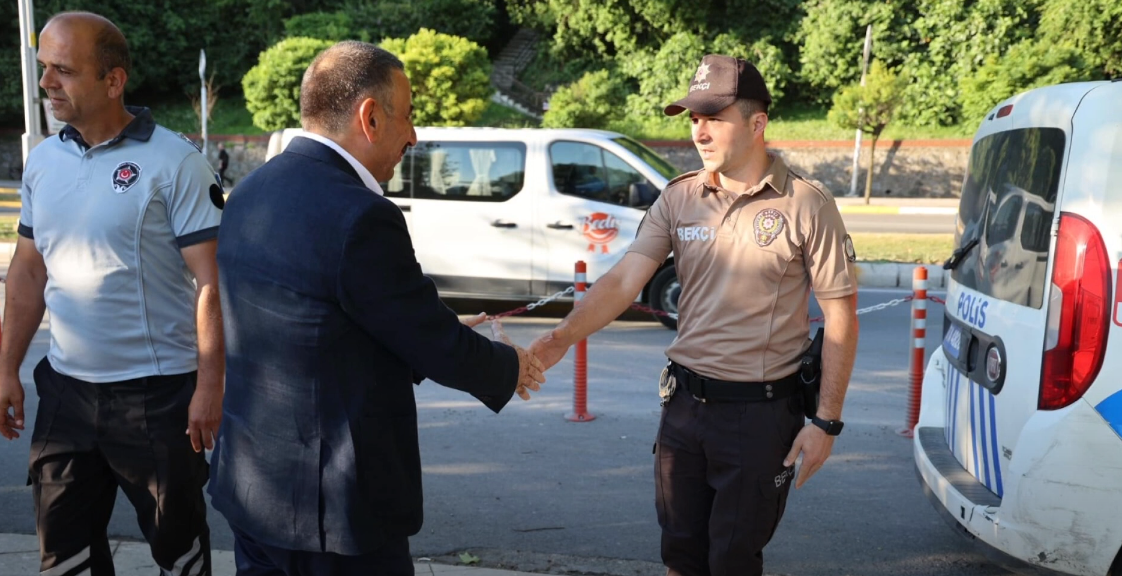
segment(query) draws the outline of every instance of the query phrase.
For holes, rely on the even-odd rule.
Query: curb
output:
[[[896,288],[911,289],[914,270],[921,266],[926,267],[928,274],[927,286],[929,290],[942,290],[946,288],[948,275],[941,265],[935,264],[879,263],[872,263],[860,262],[856,264],[856,269],[859,287],[868,288]]]

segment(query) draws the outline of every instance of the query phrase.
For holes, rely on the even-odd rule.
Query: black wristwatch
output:
[[[814,416],[811,420],[813,424],[824,430],[827,435],[836,436],[840,434],[844,426],[843,421],[833,420],[825,420]]]

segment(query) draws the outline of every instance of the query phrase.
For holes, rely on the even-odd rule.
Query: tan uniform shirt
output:
[[[853,248],[831,193],[791,171],[780,157],[772,156],[772,165],[759,185],[739,195],[720,188],[717,176],[700,170],[673,179],[650,209],[629,249],[662,263],[673,250],[680,285],[678,336],[666,352],[670,359],[706,377],[734,381],[772,381],[794,373],[809,341],[808,296],[812,287],[818,300],[849,296],[856,292]]]

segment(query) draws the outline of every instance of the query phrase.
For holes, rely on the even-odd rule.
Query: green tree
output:
[[[583,128],[608,129],[611,123],[622,115],[622,109],[627,96],[627,89],[624,81],[619,75],[607,69],[587,73],[577,81],[559,89],[551,96],[549,109],[543,117],[542,126],[548,128]]]
[[[300,126],[300,117],[299,99],[301,82],[304,72],[319,53],[334,44],[329,41],[310,38],[295,37],[283,40],[261,53],[258,64],[248,71],[242,81],[248,111],[253,114],[253,124],[265,132]]]
[[[887,68],[880,61],[874,61],[867,75],[865,87],[857,83],[844,88],[835,95],[833,106],[828,115],[830,121],[841,128],[850,129],[858,129],[872,137],[868,163],[865,193],[865,203],[869,203],[872,188],[876,143],[884,129],[892,120],[902,98],[905,80]]]
[[[818,0],[808,5],[806,16],[801,20],[795,37],[799,44],[800,77],[810,88],[807,93],[811,99],[820,102],[830,102],[834,94],[840,87],[859,81],[861,73],[861,61],[867,26],[873,25],[873,50],[876,58],[891,67],[899,66],[914,47],[910,22],[918,16],[914,1],[894,2],[882,0]]]
[[[423,2],[404,0],[352,1],[347,11],[353,15],[353,19],[361,28],[370,30],[371,37],[376,41],[391,38],[405,38],[419,32],[423,28],[446,34],[465,38],[480,44],[485,44],[491,40],[495,32],[497,13],[493,0],[427,0]]]
[[[1081,2],[1073,2],[1069,0],[1044,0],[1041,12],[1041,30],[1044,41],[1053,45],[1064,45],[1074,49],[1083,55],[1088,64],[1098,70],[1093,70],[1093,76],[1098,77],[1102,75],[1117,77],[1122,76],[1122,3],[1117,0],[1088,0]]]
[[[554,48],[561,54],[599,57],[622,65],[633,56],[643,53],[655,54],[675,35],[684,32],[711,39],[723,33],[732,34],[750,45],[766,37],[772,42],[782,42],[780,48],[794,52],[794,45],[786,43],[802,15],[799,0],[506,0],[513,22],[553,32]],[[767,18],[733,17],[729,15],[755,15],[766,14]]]
[[[899,119],[908,124],[921,126],[952,125],[962,120],[960,96],[960,84],[964,78],[969,77],[991,57],[1000,56],[1011,46],[1032,35],[1038,18],[1035,8],[1036,0],[919,0],[918,8],[922,16],[913,23],[918,42],[899,68],[908,73],[910,81],[905,91],[903,104],[898,112]]]
[[[491,65],[486,50],[472,41],[423,28],[408,39],[389,39],[382,42],[382,47],[398,56],[403,62],[413,90],[414,122],[418,125],[453,126],[466,126],[478,119],[484,112],[491,93],[490,82]]]
[[[306,37],[332,41],[336,42],[346,40],[358,40],[366,42],[370,42],[370,32],[366,29],[359,29],[349,13],[344,11],[334,12],[315,12],[293,16],[284,21],[285,37]]]
[[[639,91],[629,99],[627,108],[630,115],[643,118],[646,123],[658,118],[656,122],[669,123],[677,119],[667,119],[662,111],[665,106],[685,96],[687,88],[703,56],[710,53],[722,54],[745,59],[757,67],[768,85],[774,103],[780,101],[792,72],[783,59],[781,51],[765,38],[750,44],[732,34],[724,33],[709,41],[696,34],[688,32],[680,32],[670,37],[657,52],[643,51],[627,59],[623,65],[623,70],[638,83]]]
[[[975,74],[962,80],[962,111],[964,119],[974,122],[980,121],[995,105],[1009,97],[1033,88],[1066,82],[1091,79],[1092,71],[1078,51],[1068,46],[1056,46],[1045,42],[1026,40],[1013,47],[1002,57],[991,56]]]

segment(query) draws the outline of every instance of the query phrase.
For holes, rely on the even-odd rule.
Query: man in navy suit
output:
[[[379,574],[389,576],[414,574],[407,541],[422,525],[421,474],[413,384],[425,377],[471,394],[497,413],[517,391],[524,399],[544,381],[539,362],[493,327],[502,344],[479,336],[440,301],[432,281],[421,274],[401,210],[384,197],[377,182],[389,180],[408,147],[415,145],[410,86],[400,59],[366,42],[342,42],[318,55],[305,74],[301,86],[301,121],[306,135],[293,140],[286,151],[244,179],[227,204],[219,234],[218,264],[227,349],[226,395],[218,440],[213,454],[209,489],[214,507],[227,518],[234,533],[238,576]]]

